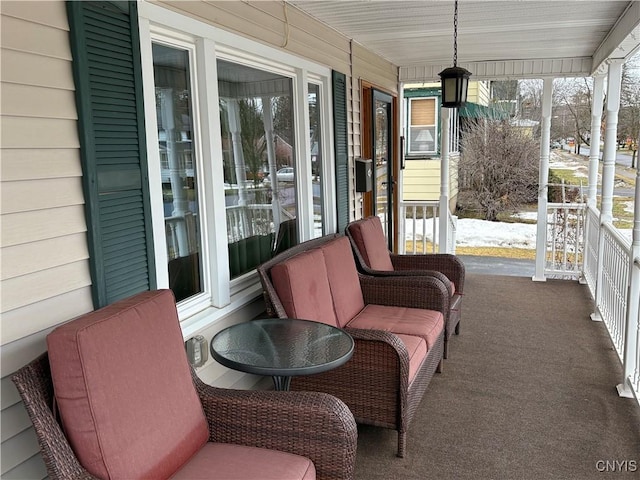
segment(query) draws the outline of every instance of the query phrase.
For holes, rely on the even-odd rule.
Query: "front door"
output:
[[[393,210],[392,205],[395,182],[393,176],[392,119],[392,97],[373,88],[372,111],[372,147],[375,175],[373,197],[374,213],[380,217],[388,244],[389,249],[393,251]]]

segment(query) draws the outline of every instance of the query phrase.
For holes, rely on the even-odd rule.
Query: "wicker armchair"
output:
[[[215,388],[203,383],[191,368],[191,379],[201,403],[209,433],[205,445],[233,444],[237,446],[257,447],[271,451],[288,452],[311,460],[315,468],[315,477],[312,469],[301,478],[336,479],[353,479],[357,434],[357,429],[353,416],[344,403],[332,396],[320,393],[300,392],[246,391]],[[45,353],[12,375],[12,379],[18,390],[34,427],[49,479],[89,479],[98,478],[90,473],[80,461],[63,430],[54,396],[49,354]],[[216,478],[216,468],[207,469],[211,478]],[[184,472],[183,477],[189,478],[192,474]],[[149,438],[151,444],[157,438]]]
[[[292,377],[290,389],[323,392],[336,396],[345,402],[353,413],[357,422],[398,430],[397,456],[404,457],[406,449],[406,434],[408,427],[434,373],[441,371],[444,342],[444,331],[443,327],[423,359],[408,347],[416,338],[380,329],[352,328],[347,325],[345,329],[354,339],[355,345],[353,357],[344,365],[330,371],[316,375]],[[301,254],[305,254],[324,248],[336,240],[344,239],[347,253],[363,295],[365,304],[395,306],[406,311],[405,307],[443,312],[448,311],[448,292],[441,281],[427,277],[372,277],[358,273],[347,241],[342,235],[333,234],[296,245],[259,266],[257,270],[262,284],[267,314],[283,318],[291,316],[286,310],[274,284],[272,274],[275,267]],[[312,320],[326,321],[312,316],[301,317]],[[303,302],[312,300],[303,295]],[[345,269],[349,268],[348,262],[344,262]]]
[[[372,276],[427,275],[438,278],[446,284],[451,294],[450,309],[446,324],[444,358],[448,357],[449,340],[453,333],[459,334],[460,330],[462,299],[464,290],[465,270],[464,264],[460,258],[451,254],[395,254],[388,251],[380,219],[375,215],[349,223],[344,232],[351,242],[358,267],[362,272]]]

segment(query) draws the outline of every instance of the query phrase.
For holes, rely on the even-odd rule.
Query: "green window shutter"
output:
[[[145,138],[139,34],[136,2],[116,1],[67,1],[67,9],[69,20],[83,176],[94,306],[98,308],[141,291],[156,288],[150,209]]]
[[[348,153],[347,105],[346,76],[340,72],[332,71],[333,95],[334,142],[336,169],[336,182],[337,224],[338,232],[343,232],[349,222],[349,176]]]

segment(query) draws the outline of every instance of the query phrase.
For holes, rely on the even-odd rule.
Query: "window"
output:
[[[220,99],[221,135],[223,151],[226,215],[229,255],[229,267],[232,280],[250,271],[273,256],[297,243],[297,202],[295,174],[296,156],[292,99],[292,83],[290,78],[222,60],[217,60],[218,88]]]
[[[141,40],[149,164],[149,178],[157,283],[159,288],[171,288],[176,296],[181,319],[189,318],[187,332],[255,298],[260,293],[255,267],[295,243],[316,237],[336,229],[333,152],[329,91],[331,71],[300,58],[262,45],[145,2],[142,9]]]
[[[158,143],[161,168],[162,198],[166,236],[167,266],[169,278],[169,286],[173,291],[178,302],[201,292],[201,247],[198,216],[198,176],[193,164],[192,119],[192,105],[189,51],[155,43],[152,48],[154,72]]]
[[[437,153],[437,97],[427,97],[425,98],[410,98],[408,111],[409,125],[409,135],[408,154],[432,154]]]

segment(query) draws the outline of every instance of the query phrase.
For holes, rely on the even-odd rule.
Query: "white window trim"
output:
[[[197,133],[198,163],[198,173],[200,180],[198,185],[203,242],[203,293],[179,303],[178,311],[185,337],[196,332],[222,317],[256,299],[261,290],[256,273],[252,272],[235,279],[230,279],[226,228],[214,228],[226,224],[225,202],[223,184],[223,169],[217,82],[217,69],[216,62],[218,58],[281,74],[293,79],[293,106],[296,116],[297,199],[299,208],[300,242],[312,238],[313,228],[313,207],[310,148],[308,136],[309,127],[307,94],[309,82],[320,85],[322,106],[321,113],[322,126],[324,227],[326,231],[335,231],[337,223],[335,212],[335,176],[331,92],[330,85],[331,69],[308,60],[218,28],[143,0],[138,0],[146,127],[149,163],[149,176],[154,243],[156,255],[156,272],[159,288],[168,288],[167,256],[162,202],[152,200],[162,198],[161,173],[158,145],[153,68],[152,42],[157,41],[189,50],[194,114],[194,129]]]
[[[324,133],[321,138],[321,145],[323,157],[330,158],[330,161],[323,161],[321,167],[323,214],[324,232],[335,232],[337,228],[335,181],[335,162],[333,156],[334,149],[333,138],[333,119],[331,113],[333,108],[330,84],[330,77],[316,75],[309,73],[306,85],[307,90],[309,82],[319,87],[320,103],[320,123]],[[312,238],[313,230],[313,211],[311,211],[311,225],[310,236],[304,239],[308,239]],[[311,165],[310,157],[307,164]],[[313,210],[313,201],[311,207]]]

